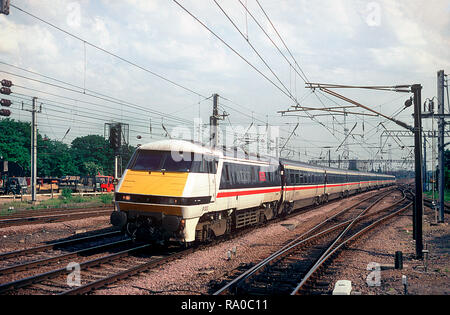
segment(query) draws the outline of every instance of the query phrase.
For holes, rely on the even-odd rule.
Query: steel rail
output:
[[[252,276],[271,262],[297,247],[331,232],[349,223],[352,220],[348,220],[309,237],[305,239],[304,238],[331,221],[337,217],[355,208],[371,199],[378,196],[378,197],[374,204],[383,199],[395,189],[391,189],[386,192],[382,192],[379,194],[371,196],[343,210],[317,225],[292,241],[285,245],[280,249],[263,260],[242,274],[214,293],[213,295],[218,295],[222,294],[231,288],[236,286]]]
[[[72,272],[64,268],[59,268],[61,269],[54,270],[25,278],[0,285],[0,293],[6,292],[14,289],[18,289],[47,279],[51,279],[57,276],[62,274]],[[143,245],[140,245],[133,248],[129,249],[116,253],[107,256],[84,262],[79,264],[80,268],[83,269],[119,259],[128,256],[132,253],[143,250],[150,247],[152,245],[147,244]]]
[[[59,294],[62,295],[76,295],[85,294],[91,291],[98,289],[107,285],[135,275],[152,268],[167,262],[178,258],[191,253],[194,251],[194,248],[191,248],[175,253],[165,257],[158,258],[123,271],[87,284],[80,287],[65,291]]]
[[[85,294],[110,284],[132,276],[140,273],[147,270],[166,262],[180,257],[191,253],[199,249],[195,248],[190,248],[182,251],[171,255],[153,260],[139,265],[129,269],[106,277],[92,282],[80,287],[68,290],[64,292],[60,293],[60,295],[74,295]],[[357,206],[367,200],[375,196],[371,196],[357,203],[357,204],[342,211],[349,210]],[[236,234],[236,237],[244,233],[248,232],[246,230]],[[215,244],[213,243],[206,246],[209,246]]]
[[[0,261],[7,259],[34,253],[51,249],[58,249],[62,247],[86,241],[94,240],[98,238],[113,236],[122,234],[122,231],[115,231],[111,232],[105,233],[95,235],[67,240],[30,248],[23,249],[4,253],[0,253]]]
[[[128,238],[128,239],[113,242],[94,246],[76,251],[56,256],[32,261],[21,264],[5,267],[0,269],[0,276],[9,274],[20,271],[26,270],[32,267],[42,266],[53,262],[80,256],[84,254],[95,252],[99,250],[105,249],[130,243],[132,240]]]
[[[75,212],[88,212],[106,210],[112,210],[115,208],[111,206],[98,206],[100,207],[77,208],[45,208],[30,210],[18,210],[17,212],[9,213],[4,213],[0,215],[0,219],[11,219],[28,217],[33,216],[43,216],[49,214],[58,214],[60,213],[65,214]]]
[[[49,222],[54,222],[62,220],[66,220],[80,218],[84,218],[96,216],[100,216],[108,214],[112,212],[112,209],[108,210],[100,210],[92,212],[88,211],[56,214],[40,216],[28,217],[17,218],[7,219],[0,219],[0,227],[6,227],[18,225],[29,224],[33,224]]]
[[[76,288],[60,293],[60,295],[76,295],[88,293],[94,290],[98,289],[107,285],[121,280],[137,274],[144,271],[152,268],[163,263],[177,258],[184,255],[191,253],[198,249],[194,248],[190,248],[185,250],[178,253],[173,254],[169,256],[157,259],[137,266],[125,271],[120,272],[96,281],[92,282],[80,287]],[[347,211],[357,206],[367,200],[375,196],[371,196],[357,203],[357,204],[342,211],[341,212]],[[245,230],[236,234],[236,237],[249,231]],[[294,215],[294,213],[288,216]],[[334,217],[331,217],[330,220]]]
[[[328,254],[321,258],[310,270],[305,276],[295,289],[292,291],[291,295],[297,295],[314,273],[318,271],[330,257],[337,253],[338,250],[351,241],[355,240],[355,239],[381,223],[395,216],[408,209],[413,203],[409,203],[409,204],[399,210],[384,217],[380,219],[359,231],[340,244],[339,246],[328,252]]]

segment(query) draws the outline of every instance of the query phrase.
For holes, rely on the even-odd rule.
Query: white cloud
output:
[[[2,29],[2,43],[0,46],[0,53],[9,55],[12,58],[25,55],[34,56],[35,60],[40,62],[53,60],[58,57],[59,53],[58,45],[52,33],[46,28],[39,25],[25,25],[17,24],[3,17],[0,17],[0,29]]]
[[[325,0],[321,1],[297,0],[276,1],[260,0],[264,7],[302,68],[311,80],[334,83],[359,84],[366,82],[373,84],[404,83],[405,79],[425,84],[424,95],[435,93],[435,72],[443,67],[450,73],[450,32],[448,0],[435,0],[426,4],[418,0],[405,1],[375,0],[380,7],[379,26],[370,26],[366,20],[377,11],[367,5],[371,1],[355,0]],[[132,0],[119,1],[113,0],[92,1],[56,0],[35,1],[23,0],[15,4],[38,16],[118,55],[200,93],[207,95],[217,92],[247,107],[240,109],[248,113],[260,112],[262,120],[266,113],[274,117],[277,111],[291,106],[290,100],[258,74],[175,4],[171,1],[155,0],[144,1]],[[0,47],[0,60],[21,66],[80,85],[84,79],[84,48],[82,43],[14,9],[9,16],[0,16],[0,26],[3,38]],[[162,111],[174,112],[176,108],[183,108],[198,101],[198,97],[87,45],[87,87],[120,98],[127,98],[149,107],[164,104]],[[183,4],[251,62],[269,76],[273,77],[243,39],[213,2],[185,0]],[[292,89],[293,77],[284,59],[247,15],[249,39],[288,87]],[[245,11],[238,2],[221,0],[221,4],[242,31],[246,30]],[[264,15],[254,1],[247,1],[249,9],[262,24],[285,54],[289,56]],[[310,133],[319,139],[330,135],[323,128],[312,125]],[[302,81],[296,76],[297,94],[302,95],[306,92]],[[250,119],[232,112],[231,120],[245,123]],[[201,107],[205,122],[210,114],[210,105]],[[321,105],[315,97],[309,97],[307,106]],[[364,103],[366,95],[362,91],[357,98]],[[273,122],[284,122],[292,120],[272,118]],[[79,20],[75,4],[79,4],[80,16]]]

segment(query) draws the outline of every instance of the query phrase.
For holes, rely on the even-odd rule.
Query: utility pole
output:
[[[424,154],[423,160],[424,158],[423,165],[423,177],[424,175],[423,184],[423,191],[428,191],[428,187],[427,182],[428,184],[427,167],[427,159],[426,140],[426,136],[424,132],[423,137],[423,156]]]
[[[37,112],[36,107],[37,97],[33,97],[32,104],[32,108],[31,112],[32,114],[31,137],[31,192],[32,202],[36,202],[36,196],[37,174]]]
[[[351,86],[328,84],[306,83],[309,88],[315,89],[319,88],[320,90],[350,103],[358,107],[365,109],[391,121],[406,129],[413,131],[415,140],[415,202],[413,218],[414,224],[414,231],[417,235],[416,240],[416,256],[419,260],[423,258],[423,239],[422,232],[423,210],[422,160],[422,126],[421,121],[422,117],[421,108],[422,95],[421,97],[422,87],[420,84],[410,85],[384,86]],[[414,129],[407,124],[385,115],[335,92],[330,90],[330,88],[356,88],[386,91],[413,93],[414,95],[414,102],[411,99],[405,102],[405,108],[412,106],[414,104]]]
[[[422,165],[422,151],[421,153],[422,146],[421,142],[422,138],[421,96],[422,87],[420,84],[412,85],[411,90],[414,94],[414,118],[415,152],[415,201],[416,199],[414,210],[415,223],[416,241],[416,259],[422,259],[423,255],[423,237],[422,233],[423,209]]]
[[[218,108],[218,101],[219,95],[214,93],[213,98],[213,113],[211,117],[210,118],[210,127],[211,125],[210,133],[210,137],[212,144],[212,145],[215,149],[218,145],[218,133],[217,135],[218,127],[218,115],[219,117]]]
[[[331,151],[329,148],[328,153],[328,167],[332,168],[331,167]]]
[[[31,128],[31,191],[32,203],[37,201],[36,195],[37,177],[37,113],[41,113],[41,107],[37,110],[37,97],[33,97],[32,102],[32,109],[30,110],[26,109],[25,111],[29,111],[32,115]]]
[[[212,145],[213,148],[215,148],[219,145],[218,132],[218,124],[219,120],[224,120],[229,114],[225,112],[221,115],[219,114],[218,105],[219,95],[214,93],[213,98],[213,114],[210,118],[210,141]]]
[[[437,84],[438,92],[438,112],[439,116],[438,123],[438,153],[439,175],[438,181],[439,183],[439,222],[443,223],[445,219],[444,214],[444,204],[445,182],[445,171],[444,153],[445,147],[444,142],[445,130],[444,107],[444,93],[445,77],[444,70],[438,71],[438,80]]]

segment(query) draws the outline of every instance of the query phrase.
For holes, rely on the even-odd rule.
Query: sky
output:
[[[305,86],[305,82],[357,85],[423,85],[423,102],[437,95],[437,71],[444,70],[450,74],[450,0],[384,0],[374,1],[352,0],[258,0],[180,1],[144,0],[55,0],[49,1],[11,0],[10,15],[0,15],[2,38],[0,45],[0,77],[14,82],[12,118],[30,122],[30,106],[32,97],[37,97],[37,104],[43,108],[38,115],[38,130],[50,138],[70,143],[76,137],[91,134],[105,135],[105,123],[121,122],[129,125],[129,140],[131,145],[148,143],[165,137],[168,131],[173,136],[183,126],[194,130],[194,121],[202,120],[207,138],[209,117],[212,113],[212,94],[219,94],[219,111],[228,115],[220,124],[227,136],[238,130],[249,131],[254,141],[261,141],[266,124],[279,128],[279,145],[284,148],[283,155],[304,161],[327,157],[329,149],[332,160],[347,155],[351,158],[364,159],[411,159],[411,148],[401,148],[397,141],[381,137],[383,130],[380,121],[390,130],[402,130],[389,120],[361,115],[309,116],[324,113],[316,111],[298,116],[283,117],[279,112],[290,109],[298,102],[300,106],[319,108],[349,105],[318,90],[313,92]],[[411,94],[362,90],[335,90],[390,117],[399,112]],[[401,112],[396,118],[412,125],[412,108]],[[438,127],[429,120],[423,123],[427,130]],[[341,145],[346,135],[344,129],[353,130],[345,145]],[[215,36],[191,16],[188,11],[223,40]],[[413,139],[401,139],[406,147],[413,145]],[[240,145],[242,135],[230,143]],[[359,109],[350,109],[354,112],[364,113]]]

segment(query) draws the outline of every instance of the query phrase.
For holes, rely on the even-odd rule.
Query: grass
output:
[[[450,202],[450,190],[445,190],[444,197],[444,201],[446,202]],[[427,197],[431,199],[433,196],[433,192],[431,191],[429,192],[424,192],[424,193]],[[434,195],[436,200],[437,199],[439,198],[439,193],[437,190]]]
[[[40,201],[34,205],[29,203],[25,201],[14,201],[3,204],[0,205],[0,215],[12,214],[20,210],[34,210],[41,209],[64,208],[83,208],[94,207],[111,204],[113,200],[113,194],[104,194],[93,196],[82,196],[65,193],[64,195],[51,199]]]

